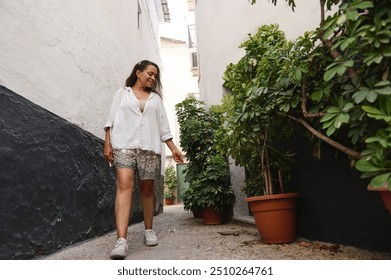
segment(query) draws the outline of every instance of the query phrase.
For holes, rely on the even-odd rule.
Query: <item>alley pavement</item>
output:
[[[175,205],[171,206],[164,206],[163,212],[154,218],[154,228],[160,244],[153,247],[144,246],[143,237],[144,226],[142,222],[129,226],[128,233],[129,254],[126,259],[141,260],[273,260],[384,260],[391,260],[391,253],[373,252],[346,246],[306,240],[298,238],[295,242],[288,244],[270,245],[262,243],[260,236],[255,226],[250,224],[234,222],[218,225],[204,225],[202,219],[195,219],[191,213],[184,210],[182,205]],[[107,260],[116,240],[116,232],[112,231],[102,236],[67,247],[53,254],[38,259],[44,260]]]

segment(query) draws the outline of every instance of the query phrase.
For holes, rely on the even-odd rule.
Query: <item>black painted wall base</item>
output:
[[[300,194],[297,203],[297,235],[308,239],[347,245],[370,250],[385,252],[391,252],[391,216],[384,206],[378,193],[367,191],[368,180],[361,179],[359,172],[352,168],[346,155],[339,152],[322,142],[322,154],[319,160],[312,156],[313,151],[311,147],[302,136],[296,135],[293,140],[297,163],[292,173],[291,187]]]
[[[16,94],[4,87],[0,86],[0,246],[0,259],[28,259],[53,252],[72,243],[103,234],[115,228],[114,208],[115,188],[115,173],[113,168],[109,168],[102,155],[103,144],[102,140]],[[143,220],[137,187],[134,192],[131,222],[137,222]],[[162,203],[157,203],[156,212],[161,212]],[[161,177],[156,184],[162,185]]]

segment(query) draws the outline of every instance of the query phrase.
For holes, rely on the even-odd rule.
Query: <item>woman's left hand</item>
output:
[[[181,153],[178,149],[174,149],[172,152],[173,157],[176,163],[183,163],[183,157]]]
[[[165,141],[165,142],[170,149],[172,153],[174,159],[176,163],[183,163],[183,157],[181,153],[175,145],[172,140],[173,139],[169,139]]]

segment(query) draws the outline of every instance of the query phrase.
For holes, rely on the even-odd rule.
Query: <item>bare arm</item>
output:
[[[111,166],[112,164],[113,166],[113,152],[110,140],[110,128],[107,128],[106,130],[104,146],[104,156]]]
[[[181,153],[177,148],[172,139],[169,139],[165,141],[166,145],[168,146],[172,153],[174,159],[176,163],[183,163],[183,157]]]

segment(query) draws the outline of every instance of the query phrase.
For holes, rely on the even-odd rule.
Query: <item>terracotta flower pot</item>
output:
[[[203,221],[205,225],[217,225],[222,224],[222,214],[217,212],[214,208],[209,207],[202,209],[202,215]]]
[[[368,185],[367,189],[370,191],[377,191],[379,192],[385,208],[389,211],[389,212],[391,216],[391,191],[388,190],[388,184],[385,184],[379,188],[375,188],[370,185]]]
[[[171,199],[165,198],[165,204],[168,205],[173,205],[174,203],[174,199]]]
[[[380,194],[383,201],[383,203],[386,209],[388,209],[388,210],[391,216],[391,192],[389,191],[381,191]]]
[[[287,193],[283,194],[279,194],[263,196],[250,197],[245,199],[249,204],[252,212],[259,232],[264,243],[272,244],[277,243],[289,243],[295,241],[295,213],[296,199],[299,195],[296,193]]]

